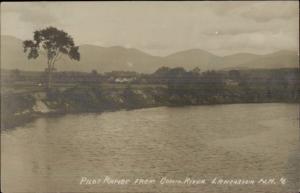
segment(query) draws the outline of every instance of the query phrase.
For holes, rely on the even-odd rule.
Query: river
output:
[[[229,193],[285,193],[298,191],[300,173],[298,111],[298,104],[246,104],[176,107],[160,107],[127,111],[107,112],[99,114],[78,114],[39,118],[32,122],[12,130],[1,132],[1,178],[3,192],[128,192],[174,192]],[[213,184],[214,177],[218,180],[253,180],[256,184]],[[119,183],[121,179],[129,180],[129,184],[111,184],[103,181],[105,177]],[[137,178],[150,180],[148,184],[133,184]],[[193,184],[183,183],[188,177],[190,180],[206,182],[201,184]],[[92,184],[87,184],[86,180],[94,180]]]

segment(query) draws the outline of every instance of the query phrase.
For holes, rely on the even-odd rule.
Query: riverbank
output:
[[[102,88],[98,86],[84,86],[77,86],[64,90],[53,89],[51,92],[39,91],[28,93],[6,93],[1,95],[1,129],[10,129],[24,124],[33,120],[38,117],[47,116],[58,115],[72,113],[95,112],[114,111],[122,109],[132,109],[152,107],[167,105],[166,102],[166,88],[162,87],[148,88],[149,87],[141,88],[133,88],[129,87],[119,88]]]
[[[99,113],[106,111],[116,111],[122,109],[134,109],[154,107],[165,106],[176,106],[199,105],[231,104],[242,103],[259,103],[282,102],[290,102],[297,103],[297,100],[293,101],[289,100],[277,99],[266,100],[263,98],[252,98],[245,100],[242,95],[220,95],[204,98],[189,94],[179,95],[172,93],[166,86],[146,87],[133,87],[129,85],[121,87],[115,87],[105,88],[98,85],[78,85],[64,90],[54,89],[49,92],[41,91],[21,93],[10,93],[2,94],[1,107],[1,129],[10,129],[24,124],[42,116],[58,116],[62,114],[94,112]]]

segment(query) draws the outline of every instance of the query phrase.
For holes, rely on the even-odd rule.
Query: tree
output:
[[[98,82],[99,80],[99,75],[97,70],[93,69],[90,74],[91,74],[91,81],[94,82]]]
[[[201,70],[199,67],[195,67],[191,72],[195,74],[200,74]]]
[[[233,70],[229,71],[229,78],[236,81],[239,81],[241,76],[239,71],[237,70]]]
[[[47,27],[47,28],[40,30],[34,32],[33,40],[25,40],[23,43],[24,51],[27,55],[28,59],[36,59],[40,54],[44,54],[47,59],[47,72],[48,76],[47,89],[51,89],[52,73],[54,70],[54,64],[60,59],[62,55],[67,55],[70,59],[79,61],[80,59],[79,47],[75,45],[72,37],[68,34],[62,30],[58,30],[57,28],[53,27]]]
[[[97,70],[93,69],[91,72],[92,75],[94,76],[98,76],[98,74]]]

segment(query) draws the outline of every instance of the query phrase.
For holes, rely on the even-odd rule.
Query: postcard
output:
[[[79,1],[43,2],[1,2],[1,193],[82,193],[86,192],[95,193],[300,193],[300,146],[299,119],[300,85],[299,62],[299,1]]]

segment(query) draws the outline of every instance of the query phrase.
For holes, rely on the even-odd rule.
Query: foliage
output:
[[[164,67],[151,74],[137,74],[123,72],[102,74],[98,72],[53,72],[53,80],[56,84],[52,87],[63,90],[74,87],[74,85],[81,85],[64,97],[66,101],[70,100],[77,104],[81,103],[82,107],[87,106],[98,108],[95,102],[103,107],[115,106],[114,98],[111,94],[113,89],[123,93],[121,99],[125,99],[124,102],[129,106],[143,106],[144,100],[136,89],[154,88],[153,91],[158,91],[157,87],[163,88],[164,92],[155,93],[155,101],[162,105],[185,105],[206,104],[229,103],[287,102],[300,102],[300,78],[298,69],[261,69],[226,71],[207,71],[201,72],[198,70],[186,70],[182,68],[172,68]],[[8,82],[12,82],[16,88],[20,88],[24,90],[29,86],[32,90],[36,89],[39,84],[44,79],[40,72],[29,72],[19,71],[16,77],[14,71],[3,72],[2,80]],[[110,80],[126,75],[138,78],[132,83],[116,83]],[[105,90],[105,88],[112,89],[105,94],[97,94],[94,98],[94,94],[101,91],[100,88]],[[95,101],[90,103],[84,99]],[[79,95],[79,97],[75,96],[71,95]],[[80,102],[81,98],[83,102]]]
[[[48,87],[50,87],[51,79],[51,74],[54,70],[54,66],[55,62],[59,60],[62,55],[67,55],[70,59],[75,60],[80,60],[79,47],[75,45],[72,37],[68,34],[62,30],[58,30],[57,28],[53,27],[47,27],[47,28],[40,30],[34,32],[33,40],[25,40],[23,43],[24,51],[27,55],[28,59],[36,59],[40,54],[44,54],[47,58],[47,71],[49,75],[48,82]]]

